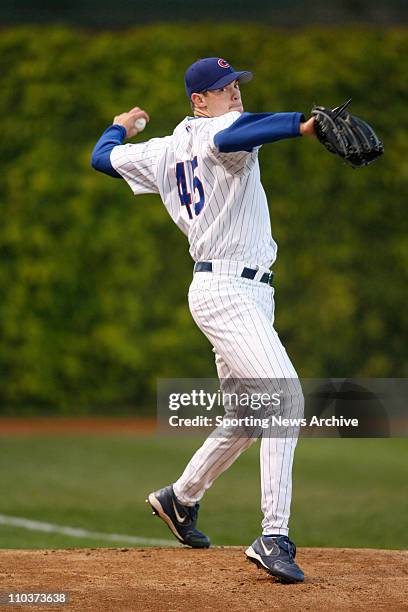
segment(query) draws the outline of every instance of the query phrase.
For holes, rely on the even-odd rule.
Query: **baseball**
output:
[[[139,132],[143,131],[146,125],[146,119],[142,118],[140,118],[136,120],[135,119],[134,126],[138,131]]]

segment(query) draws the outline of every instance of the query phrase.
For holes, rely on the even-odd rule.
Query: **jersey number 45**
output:
[[[194,203],[194,212],[197,217],[202,210],[205,202],[204,190],[202,182],[195,174],[198,164],[196,155],[193,159],[185,162],[178,162],[176,165],[176,172],[178,191],[181,205],[186,206],[189,218],[193,220],[193,214],[191,209],[192,203],[192,192],[198,191],[199,200]],[[186,173],[186,167],[187,165],[188,179]]]

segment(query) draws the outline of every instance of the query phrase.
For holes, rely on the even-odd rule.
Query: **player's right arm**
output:
[[[127,112],[122,113],[114,117],[113,124],[120,125],[124,127],[126,131],[126,138],[131,138],[139,132],[135,126],[135,122],[139,119],[145,119],[148,123],[150,119],[148,114],[143,110],[139,107],[135,107]]]
[[[123,178],[112,166],[110,158],[112,150],[117,146],[122,145],[126,135],[126,131],[123,126],[113,124],[107,128],[97,142],[92,152],[91,160],[91,164],[94,169],[115,178]]]
[[[113,125],[106,129],[94,147],[91,163],[95,169],[116,178],[123,178],[129,185],[135,195],[153,193],[159,193],[157,181],[157,171],[159,158],[166,146],[166,138],[154,138],[144,142],[123,144],[124,139],[134,136],[138,131],[134,125],[136,119],[143,118],[148,122],[149,118],[147,113],[136,106],[131,111],[115,116]]]
[[[112,125],[107,128],[98,141],[95,146],[92,153],[91,160],[92,167],[97,170],[115,178],[122,178],[122,175],[116,171],[111,162],[111,154],[114,147],[122,145],[125,138],[130,138],[136,135],[138,131],[135,127],[135,121],[143,117],[148,123],[149,119],[148,114],[137,106],[130,110],[114,117]]]

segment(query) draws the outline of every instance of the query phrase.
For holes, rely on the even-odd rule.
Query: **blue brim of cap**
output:
[[[237,80],[241,83],[245,83],[250,81],[253,77],[253,73],[249,71],[236,71],[238,72],[233,72],[226,75],[214,83],[206,89],[209,91],[221,88],[236,80]]]

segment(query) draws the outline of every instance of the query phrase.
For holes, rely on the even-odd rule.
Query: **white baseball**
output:
[[[136,120],[135,119],[134,126],[138,131],[139,132],[143,131],[146,125],[146,119],[144,118],[140,118]]]

